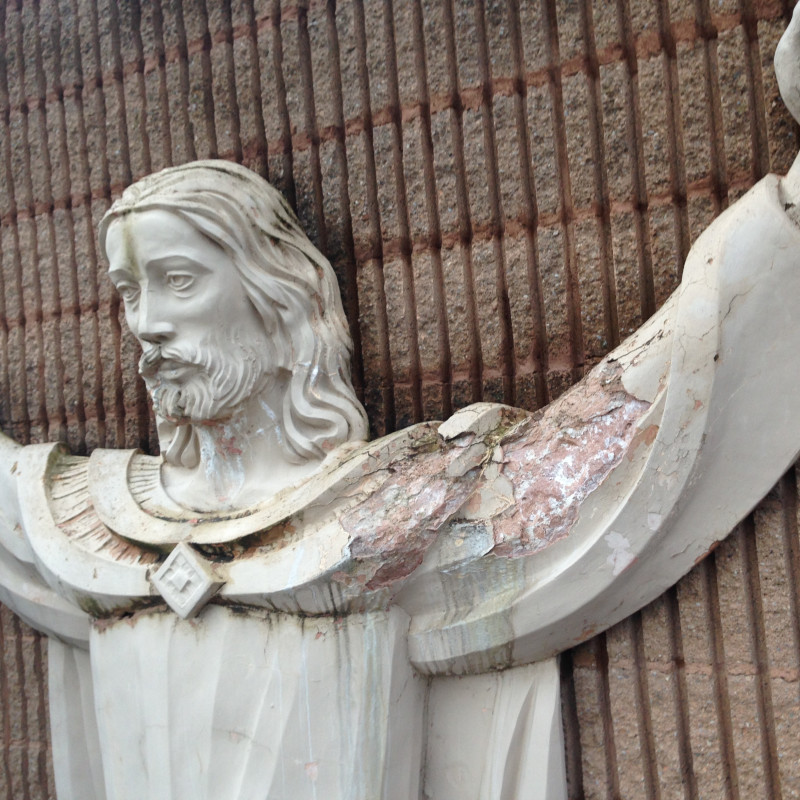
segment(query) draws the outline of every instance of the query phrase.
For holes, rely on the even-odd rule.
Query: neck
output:
[[[278,422],[282,415],[283,386],[277,386],[248,400],[228,419],[223,421],[182,426],[174,436],[183,440],[185,448],[193,451],[191,457],[165,458],[161,472],[164,488],[173,500],[183,507],[201,511],[241,509],[268,501],[281,490],[300,483],[319,467],[321,459],[297,462],[290,459],[281,444],[282,432]]]

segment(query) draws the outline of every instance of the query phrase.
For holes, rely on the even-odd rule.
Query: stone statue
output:
[[[164,488],[180,506],[204,511],[247,507],[269,498],[318,470],[325,456],[345,442],[367,438],[367,418],[353,391],[349,373],[351,345],[333,271],[325,258],[311,245],[282,196],[252,172],[227,162],[206,162],[170,169],[130,186],[105,217],[100,227],[100,243],[109,260],[110,276],[125,302],[126,321],[144,349],[139,368],[152,398],[164,462],[161,472]]]
[[[140,368],[153,401],[163,456],[98,450],[88,458],[72,456],[58,443],[20,447],[5,437],[0,442],[0,599],[50,638],[49,679],[56,780],[60,800],[231,800],[242,798],[356,800],[566,798],[556,655],[642,607],[683,575],[754,506],[800,453],[797,299],[800,295],[799,164],[784,179],[769,175],[715,222],[691,250],[680,289],[654,317],[555,403],[538,414],[484,403],[366,444],[366,420],[349,382],[349,341],[333,274],[277,192],[244,168],[222,162],[197,162],[152,175],[129,187],[103,219],[99,235],[131,329],[143,346]],[[800,118],[800,19],[797,12],[776,56],[780,85],[791,111]]]

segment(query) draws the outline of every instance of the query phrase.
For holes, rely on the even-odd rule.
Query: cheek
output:
[[[247,341],[251,347],[257,350],[262,351],[266,349],[272,351],[275,344],[275,334],[267,332],[270,325],[265,325],[265,323],[253,308],[248,314],[246,320],[243,320],[237,327],[242,339]],[[274,323],[271,327],[275,329]]]
[[[229,289],[214,298],[214,308],[216,317],[221,320],[224,326],[232,330],[247,331],[258,331],[263,332],[264,322],[249,299],[239,287],[235,290]]]
[[[188,317],[195,316],[204,316],[208,319],[217,319],[224,316],[229,316],[234,319],[241,314],[241,308],[237,309],[239,302],[237,287],[228,285],[222,276],[202,276],[198,281],[198,285],[188,290],[185,294],[177,293],[175,298],[180,308],[179,313]]]

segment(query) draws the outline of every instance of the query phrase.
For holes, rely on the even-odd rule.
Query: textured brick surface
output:
[[[100,264],[93,231],[106,208],[128,183],[156,168],[205,156],[237,159],[268,177],[293,203],[312,238],[330,256],[340,282],[356,349],[354,372],[375,436],[483,398],[536,408],[559,394],[656,309],[677,285],[687,249],[711,219],[768,171],[785,172],[797,147],[796,128],[780,103],[770,61],[789,8],[776,0],[505,0],[477,4],[460,0],[310,0],[2,0],[0,9],[0,426],[22,442],[64,439],[79,453],[99,446],[156,448],[145,395],[135,373],[137,350]],[[637,616],[564,657],[564,707],[571,796],[643,798],[795,797],[800,794],[800,648],[797,484],[793,470],[733,537],[669,593]],[[49,797],[53,793],[47,750],[44,642],[4,611],[0,615],[0,798]]]

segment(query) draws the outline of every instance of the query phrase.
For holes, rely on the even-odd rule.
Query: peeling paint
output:
[[[628,450],[628,458],[632,460],[638,447],[642,444],[649,447],[655,440],[659,430],[659,425],[652,424],[637,432],[632,439],[631,444]]]
[[[626,392],[622,385],[620,365],[607,363],[586,377],[584,381],[551,405],[539,419],[533,419],[515,431],[502,444],[501,476],[513,487],[513,503],[493,518],[497,555],[516,557],[533,553],[568,535],[578,516],[580,505],[603,481],[624,456],[641,443],[651,443],[658,429],[653,425],[637,436],[636,423],[650,406]],[[488,492],[483,481],[478,490],[482,499]],[[476,514],[470,499],[470,515]],[[489,506],[486,510],[488,516],[495,510]]]
[[[612,567],[612,572],[615,577],[622,573],[625,569],[631,565],[636,559],[630,548],[630,542],[627,537],[617,532],[612,531],[604,537],[611,551],[607,559],[607,563]]]
[[[385,481],[369,493],[362,502],[347,511],[340,519],[342,527],[351,534],[350,555],[353,561],[348,579],[361,581],[366,574],[365,589],[372,590],[389,586],[405,578],[418,567],[435,538],[436,531],[462,507],[480,476],[480,467],[488,454],[487,448],[472,441],[473,437],[461,437],[456,442],[429,450],[421,439],[419,451],[387,471]]]
[[[652,531],[657,531],[661,524],[663,519],[663,515],[659,513],[655,512],[648,512],[647,519],[648,528]]]

